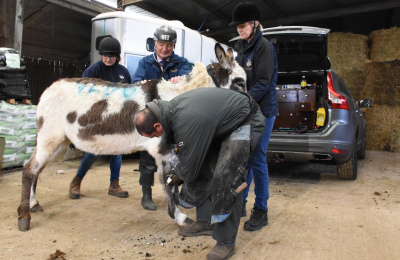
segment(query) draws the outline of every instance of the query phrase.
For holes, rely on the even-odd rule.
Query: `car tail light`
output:
[[[347,155],[347,150],[339,149],[332,148],[331,150],[336,154],[340,154]]]
[[[328,72],[327,76],[328,86],[328,98],[329,102],[332,106],[333,109],[342,109],[349,110],[349,105],[347,99],[343,96],[338,93],[334,90],[332,76],[331,72]]]

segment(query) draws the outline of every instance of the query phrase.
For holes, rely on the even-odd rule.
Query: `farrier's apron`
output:
[[[212,215],[211,224],[224,221],[230,214],[235,201],[238,195],[235,190],[244,182],[246,182],[247,174],[247,165],[250,154],[257,144],[260,139],[265,128],[265,118],[261,113],[256,103],[251,98],[253,106],[252,111],[241,126],[236,129],[221,142],[214,141],[211,146],[204,163],[201,168],[197,179],[192,182],[184,182],[180,193],[179,200],[180,205],[186,208],[190,208],[202,205],[211,195],[212,209]]]

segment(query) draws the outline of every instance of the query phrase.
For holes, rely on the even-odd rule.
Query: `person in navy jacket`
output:
[[[174,50],[177,39],[177,32],[167,25],[163,25],[156,30],[154,34],[155,52],[152,54],[145,57],[140,60],[136,71],[132,78],[132,82],[141,82],[152,79],[164,79],[173,83],[179,82],[183,77],[191,72],[191,67],[187,59],[179,56],[174,53]],[[142,187],[142,192],[143,194],[141,202],[144,209],[151,210],[155,210],[156,206],[152,199],[152,187],[154,184],[154,174],[157,170],[154,158],[145,151],[141,151],[140,154],[141,161],[139,163],[140,178],[139,183]]]
[[[103,80],[118,83],[131,83],[131,78],[127,69],[123,66],[119,64],[120,59],[121,47],[119,41],[116,39],[111,37],[107,37],[100,42],[99,49],[99,53],[101,56],[101,60],[93,64],[86,69],[81,77],[88,78],[99,78]],[[110,178],[110,185],[108,190],[108,194],[122,198],[125,198],[129,196],[128,192],[123,190],[120,186],[119,183],[120,170],[122,162],[122,155],[112,155],[110,159],[110,169],[111,173]],[[71,199],[80,199],[80,186],[83,179],[87,172],[96,160],[97,156],[87,153],[84,157],[79,167],[76,175],[70,184],[69,194]]]
[[[231,26],[236,26],[240,38],[236,43],[235,48],[238,54],[236,59],[246,72],[247,78],[247,88],[248,92],[257,102],[260,107],[262,112],[266,119],[266,127],[263,135],[255,150],[249,160],[249,172],[247,182],[248,185],[244,193],[244,206],[242,210],[242,216],[246,216],[246,205],[249,188],[254,174],[254,184],[255,202],[251,214],[250,219],[244,223],[244,230],[249,231],[254,231],[260,229],[268,224],[268,217],[269,181],[269,177],[267,161],[267,150],[276,115],[278,114],[278,105],[276,95],[276,89],[278,70],[278,65],[276,53],[274,47],[262,34],[261,18],[261,13],[256,4],[244,1],[236,6],[233,11]]]

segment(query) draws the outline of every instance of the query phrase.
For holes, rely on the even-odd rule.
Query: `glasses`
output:
[[[114,55],[101,55],[106,59],[114,59],[118,57]]]

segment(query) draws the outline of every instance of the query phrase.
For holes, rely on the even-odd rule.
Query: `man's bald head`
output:
[[[157,119],[155,115],[150,109],[146,108],[142,110],[137,113],[136,118],[136,123],[135,121],[137,131],[142,135],[145,136],[149,137],[153,137],[155,136],[151,136],[156,132],[157,132],[156,126],[159,125],[161,126],[160,122]],[[157,136],[159,135],[154,135]]]

